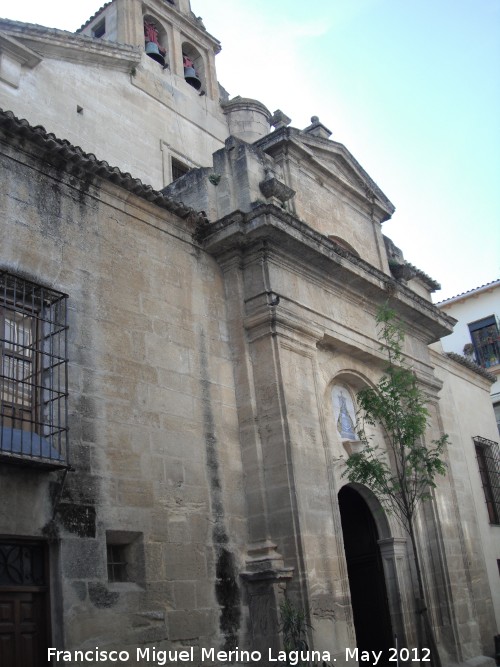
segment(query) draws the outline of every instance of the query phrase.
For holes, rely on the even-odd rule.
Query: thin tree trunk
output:
[[[422,574],[412,519],[408,519],[408,530],[411,540],[417,577],[419,596],[416,604],[418,639],[420,644],[419,649],[420,655],[422,655],[422,648],[427,648],[430,650],[431,660],[432,667],[442,667],[433,628],[430,622],[425,598]],[[422,645],[422,636],[426,636],[427,646]]]

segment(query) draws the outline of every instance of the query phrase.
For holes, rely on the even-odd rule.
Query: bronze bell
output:
[[[194,67],[184,67],[184,77],[187,83],[188,83],[192,86],[198,91],[201,87],[201,81],[197,75]]]
[[[154,42],[150,41],[146,42],[145,49],[146,54],[164,67],[165,65],[165,59],[161,53],[158,45]]]

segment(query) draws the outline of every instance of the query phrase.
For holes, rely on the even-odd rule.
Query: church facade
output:
[[[443,353],[438,340],[452,331],[454,320],[433,305],[430,297],[439,284],[408,262],[381,230],[395,207],[346,148],[315,116],[306,129],[295,129],[282,111],[271,113],[259,100],[228,96],[216,79],[215,56],[221,46],[192,12],[188,0],[111,0],[76,33],[0,20],[0,320],[2,368],[0,428],[0,649],[6,666],[47,664],[47,650],[125,652],[138,665],[137,651],[186,651],[195,663],[215,661],[209,650],[278,652],[282,647],[280,604],[286,599],[306,618],[309,648],[327,652],[339,665],[352,661],[345,649],[373,650],[394,645],[418,649],[415,571],[406,534],[368,488],[346,482],[345,459],[359,446],[355,430],[357,390],[376,383],[385,368],[374,321],[379,308],[388,301],[406,327],[405,355],[429,398],[429,441],[448,433],[447,472],[419,513],[418,535],[429,610],[443,664],[491,664],[500,613],[498,514],[498,435],[489,397],[490,375],[466,361]],[[374,429],[373,437],[384,447],[384,434]],[[490,456],[477,460],[477,446]]]

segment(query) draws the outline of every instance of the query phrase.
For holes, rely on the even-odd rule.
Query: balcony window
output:
[[[494,315],[491,315],[468,325],[476,358],[478,364],[484,368],[488,368],[496,365],[500,363],[500,334],[497,319]]]
[[[500,525],[500,456],[498,443],[476,435],[474,442],[479,471],[485,499],[490,524]]]
[[[0,270],[0,459],[12,463],[28,463],[53,467],[66,467],[68,463],[67,440],[67,367],[66,348],[67,344],[66,295],[41,286]]]

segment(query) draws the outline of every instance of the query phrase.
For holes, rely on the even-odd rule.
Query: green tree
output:
[[[370,487],[386,509],[393,512],[408,533],[411,542],[420,597],[416,602],[417,617],[422,621],[417,626],[420,643],[425,634],[433,665],[440,667],[440,660],[433,631],[428,616],[420,561],[415,532],[416,513],[421,502],[430,498],[436,476],[445,474],[446,468],[441,456],[448,441],[448,435],[443,435],[426,446],[425,435],[429,420],[426,394],[419,385],[415,374],[405,361],[403,353],[404,331],[394,311],[386,305],[380,309],[377,315],[378,336],[383,350],[387,356],[387,363],[383,374],[376,386],[363,388],[357,395],[359,407],[358,420],[358,433],[364,445],[363,449],[346,460],[347,469],[343,474],[352,482],[360,483]],[[388,455],[385,450],[371,443],[365,429],[366,425],[382,427],[385,438]]]

